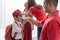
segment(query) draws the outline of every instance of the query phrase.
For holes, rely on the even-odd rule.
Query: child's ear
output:
[[[18,18],[18,15],[15,17]]]
[[[15,20],[18,18],[14,17]]]

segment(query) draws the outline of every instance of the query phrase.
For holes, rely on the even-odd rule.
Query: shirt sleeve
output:
[[[33,13],[33,12],[35,9],[35,7],[32,7],[28,10]]]
[[[21,33],[22,29],[21,28],[17,26],[18,25],[14,23],[12,28],[13,30],[14,31],[20,33]]]
[[[47,28],[47,36],[48,40],[59,40],[58,35],[59,34],[56,34],[59,26],[56,20],[53,20],[49,22]]]

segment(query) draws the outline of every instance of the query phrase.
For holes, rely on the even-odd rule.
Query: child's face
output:
[[[51,5],[47,3],[44,1],[44,7],[46,12],[49,13],[51,8]]]
[[[17,21],[21,21],[22,20],[22,16],[20,14],[19,16],[18,14]]]

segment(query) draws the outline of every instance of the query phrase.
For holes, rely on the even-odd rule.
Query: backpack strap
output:
[[[18,25],[16,26],[19,26],[17,22],[14,22]]]
[[[17,34],[17,31],[16,33],[15,31],[13,39],[14,38],[15,38]],[[18,25],[16,26],[19,26],[17,22],[14,22]]]
[[[15,22],[17,25],[19,28],[19,24],[16,22]],[[20,25],[21,27],[21,24]]]
[[[15,31],[13,39],[14,38],[15,38],[17,34],[17,31],[16,33]],[[17,25],[19,27],[18,23],[16,22],[15,22]]]
[[[14,37],[15,38],[17,34],[17,32],[15,32]]]

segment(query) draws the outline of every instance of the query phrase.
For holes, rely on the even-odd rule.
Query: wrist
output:
[[[28,19],[31,21],[32,21],[32,18]]]

